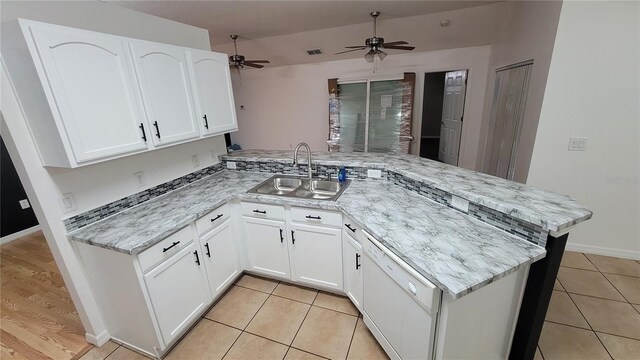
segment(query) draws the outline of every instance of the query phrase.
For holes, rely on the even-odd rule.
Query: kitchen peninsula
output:
[[[335,178],[341,166],[352,181],[336,202],[246,193],[274,174],[305,175],[310,167],[305,162],[293,167],[291,151],[238,151],[221,157],[222,163],[165,184],[166,192],[134,206],[124,206],[118,214],[102,217],[100,208],[67,220],[67,227],[96,291],[112,337],[137,350],[161,357],[243,271],[339,293],[346,293],[363,314],[368,327],[391,358],[432,357],[451,358],[482,354],[492,357],[522,358],[539,335],[538,323],[544,316],[568,231],[575,225],[590,218],[592,213],[568,197],[487,175],[408,155],[341,153],[313,153],[311,170],[320,178]],[[163,294],[195,293],[182,311],[169,307],[154,296],[154,287],[163,287]],[[227,254],[221,278],[208,262],[200,266],[215,244]],[[161,279],[173,267],[184,272]],[[192,287],[184,280],[187,275],[199,280]],[[121,311],[119,305],[130,304],[131,312]],[[386,289],[378,279],[389,278]],[[272,240],[276,248],[264,247]],[[129,290],[126,297],[119,288]]]

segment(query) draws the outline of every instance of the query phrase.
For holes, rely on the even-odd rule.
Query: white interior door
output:
[[[151,127],[149,136],[153,139],[154,145],[159,146],[166,145],[198,137],[200,133],[197,123],[195,110],[188,77],[188,68],[184,49],[168,45],[145,42],[132,42],[131,46],[147,116]]]
[[[87,161],[146,149],[147,145],[142,136],[143,113],[134,78],[133,66],[126,43],[121,39],[106,35],[74,29],[66,29],[44,25],[29,25],[30,31],[36,45],[46,78],[41,80],[49,84],[44,86],[51,89],[49,100],[52,109],[58,109],[62,125],[70,143],[76,162],[81,163]]]
[[[445,84],[443,105],[440,140],[439,156],[439,160],[449,164],[458,165],[458,159],[460,144],[465,96],[466,92],[466,86],[467,70],[447,72],[445,75]]]

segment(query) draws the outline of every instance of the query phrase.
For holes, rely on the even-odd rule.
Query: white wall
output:
[[[217,155],[225,152],[224,140],[221,136],[72,170],[43,168],[38,159],[35,147],[24,123],[23,115],[41,121],[52,121],[30,58],[15,18],[23,18],[148,40],[210,50],[208,31],[144,14],[99,1],[27,2],[11,2],[3,1],[0,6],[2,23],[1,46],[2,57],[18,96],[18,103],[11,98],[11,90],[2,92],[3,116],[3,135],[30,199],[35,199],[34,209],[85,327],[91,342],[101,342],[105,328],[81,267],[67,238],[62,219],[79,212],[85,211],[194,171],[190,156],[199,153],[201,168],[212,164]],[[71,191],[77,203],[78,210],[70,214],[62,214],[58,204],[59,195]],[[133,179],[133,171],[145,171],[146,186],[138,188]],[[10,85],[3,82],[4,89],[10,89]]]
[[[404,72],[416,72],[416,90],[414,104],[413,135],[415,139],[412,144],[413,153],[417,153],[421,121],[424,73],[437,71],[469,69],[468,87],[459,162],[460,166],[472,169],[476,168],[483,110],[490,47],[486,46],[392,55],[377,63],[377,71],[373,74],[373,65],[362,59],[343,60],[242,71],[240,79],[234,78],[234,94],[236,101],[239,126],[240,130],[232,135],[232,140],[245,148],[270,149],[288,149],[302,141],[308,142],[314,151],[327,151],[328,127],[328,94],[327,79],[334,78],[345,80],[393,76],[401,77]],[[245,110],[239,108],[244,104]]]
[[[582,2],[564,1],[562,8],[529,174],[528,183],[570,195],[594,212],[592,220],[578,226],[569,237],[568,249],[640,259],[640,2]],[[588,137],[586,152],[567,152],[570,137]]]
[[[485,106],[484,123],[481,148],[486,149],[487,153],[479,159],[483,170],[487,172],[489,161],[489,147],[484,146],[485,140],[491,142],[491,134],[490,111],[495,80],[495,69],[508,65],[532,59],[534,62],[529,85],[519,144],[517,148],[515,167],[514,180],[521,182],[526,181],[545,89],[562,1],[516,1],[510,3],[497,38],[492,45],[490,61],[490,69]]]

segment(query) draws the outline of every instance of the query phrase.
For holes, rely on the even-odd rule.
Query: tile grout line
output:
[[[348,349],[347,350],[346,358],[348,358],[355,334],[358,325],[359,319],[359,317],[357,317],[355,325],[352,333],[351,338]]]
[[[605,345],[599,337],[593,328],[589,321],[575,302],[573,298],[570,293],[567,292],[571,301],[578,310],[581,315],[585,320],[591,329],[591,330],[594,335],[598,340],[601,345],[605,350],[612,360],[614,358],[613,357]],[[587,256],[582,253],[581,253],[583,256],[597,268],[588,258]],[[604,278],[604,276],[600,271],[600,273]]]
[[[545,360],[544,354],[543,353],[539,345],[539,343],[537,347],[537,348],[540,353],[541,356],[543,360]]]
[[[316,300],[319,293],[320,292],[316,292],[316,294],[312,303],[307,310],[304,317],[297,330],[291,342],[290,347],[292,346],[296,338],[306,319],[313,305],[313,303]]]
[[[114,353],[117,349],[121,347],[121,345],[117,344],[118,346],[112,351],[103,358],[103,360],[105,360]],[[87,354],[85,352],[85,354],[83,356]]]

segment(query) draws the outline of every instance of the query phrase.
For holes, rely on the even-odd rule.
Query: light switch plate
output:
[[[227,169],[231,169],[234,170],[238,167],[236,167],[236,162],[231,161],[227,161],[226,163],[227,167]]]
[[[368,169],[367,172],[367,177],[372,178],[380,178],[382,177],[382,173],[381,170],[377,169]]]
[[[451,205],[455,208],[463,212],[468,213],[469,203],[469,201],[460,197],[452,195],[451,201]]]
[[[584,151],[586,150],[586,146],[587,138],[585,137],[571,137],[570,140],[568,148],[569,151]]]
[[[24,200],[20,200],[19,203],[21,207],[22,210],[27,209],[31,207],[29,202],[28,199],[22,199]]]
[[[64,193],[59,199],[59,205],[63,213],[68,213],[76,210],[76,204],[73,196],[70,192],[68,193]]]

